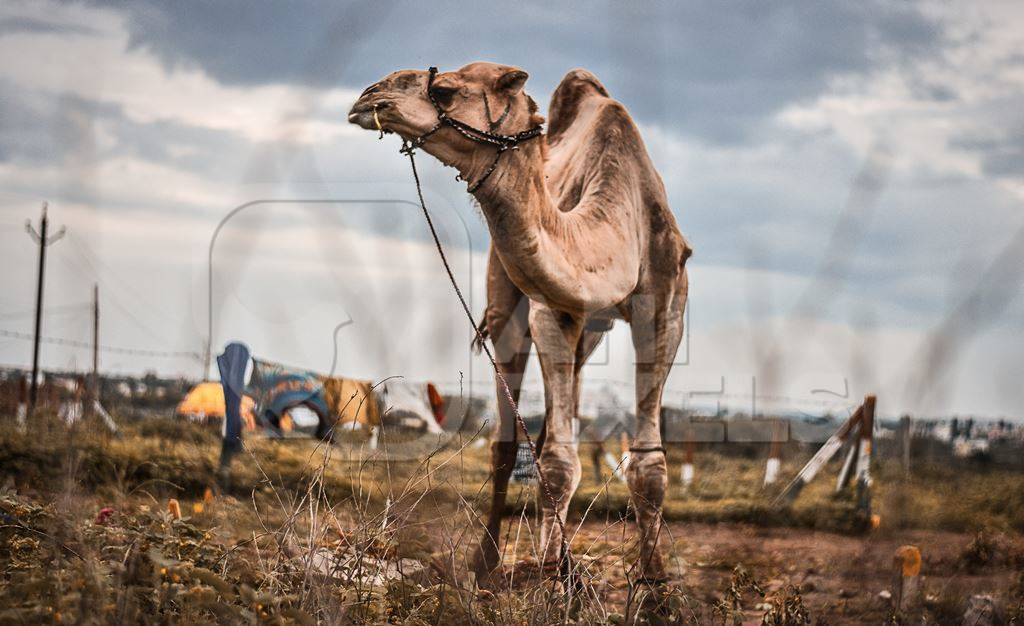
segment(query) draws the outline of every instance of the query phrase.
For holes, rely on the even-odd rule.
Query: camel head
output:
[[[367,88],[352,107],[348,116],[349,122],[369,130],[398,133],[403,139],[413,141],[432,131],[438,124],[439,114],[435,104],[449,117],[474,128],[497,134],[512,135],[542,123],[535,103],[522,89],[529,75],[515,67],[477,61],[456,71],[438,73],[430,85],[431,100],[427,92],[430,72],[423,70],[401,70],[390,74]],[[422,149],[465,174],[495,154],[492,147],[471,140],[449,126],[443,126],[431,134],[422,145]]]

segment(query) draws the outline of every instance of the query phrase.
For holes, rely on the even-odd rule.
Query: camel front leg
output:
[[[542,304],[531,302],[529,322],[532,338],[537,347],[544,383],[547,408],[545,443],[540,457],[541,481],[539,498],[542,512],[540,546],[541,563],[546,567],[560,563],[563,556],[563,530],[570,500],[580,482],[581,466],[572,429],[572,419],[575,415],[576,405],[575,369],[577,348],[583,328],[582,319],[554,310]]]
[[[660,303],[653,297],[635,296],[632,308],[631,331],[636,354],[636,381],[637,431],[629,451],[630,459],[626,472],[639,534],[639,558],[636,570],[636,580],[641,583],[659,584],[665,581],[666,576],[659,544],[662,528],[662,507],[667,484],[667,468],[660,430],[660,415],[663,389],[683,333],[683,313],[686,299],[685,282],[682,290],[665,298],[668,302]]]
[[[496,363],[508,386],[513,401],[518,404],[523,376],[527,365],[532,343],[529,328],[529,300],[512,284],[492,249],[488,267],[488,305],[484,320],[493,345]],[[496,379],[498,418],[491,436],[492,498],[483,536],[472,558],[471,564],[477,576],[478,583],[485,585],[492,583],[491,574],[500,568],[500,534],[507,496],[509,479],[513,470],[518,448],[517,436],[519,431],[514,409],[509,403],[504,387]]]

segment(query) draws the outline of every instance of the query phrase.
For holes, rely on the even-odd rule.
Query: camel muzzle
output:
[[[348,122],[356,125],[368,130],[379,130],[379,113],[390,105],[386,102],[372,102],[370,98],[362,97],[354,104],[349,113],[347,118]]]

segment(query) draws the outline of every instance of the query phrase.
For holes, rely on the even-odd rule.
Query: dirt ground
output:
[[[722,617],[709,610],[725,596],[737,565],[750,573],[764,593],[748,592],[742,599],[743,624],[761,624],[767,605],[765,599],[791,585],[798,591],[813,624],[880,624],[892,615],[889,596],[894,576],[893,553],[903,545],[914,545],[921,550],[926,623],[959,623],[970,595],[985,594],[993,596],[1002,608],[1011,603],[1020,575],[1016,557],[1024,550],[1024,538],[1001,535],[993,538],[966,533],[912,530],[855,536],[791,528],[767,528],[744,524],[668,523],[671,584],[693,603],[696,619],[722,622]],[[591,580],[607,606],[622,610],[627,601],[628,548],[633,532],[632,524],[595,521],[584,522],[572,540],[575,558],[588,562],[590,572],[598,574]],[[505,556],[506,575],[519,568],[524,578],[530,578],[532,561]],[[985,564],[971,564],[980,541],[989,552]]]
[[[990,564],[983,573],[972,574],[962,569],[962,556],[975,539],[972,535],[930,531],[909,531],[857,537],[810,531],[735,525],[671,524],[672,534],[680,538],[672,552],[681,561],[683,589],[711,604],[728,583],[732,569],[738,564],[745,566],[768,593],[789,585],[800,588],[804,603],[813,619],[830,624],[881,623],[889,613],[890,601],[879,595],[892,587],[894,551],[902,545],[915,545],[922,550],[925,594],[935,608],[944,610],[943,602],[957,603],[973,594],[1006,595],[1017,575],[1008,562]],[[751,623],[759,623],[763,611],[747,611]],[[1016,538],[1016,549],[1020,550],[1020,540]]]

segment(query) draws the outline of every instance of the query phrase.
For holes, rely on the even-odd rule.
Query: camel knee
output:
[[[543,478],[551,495],[555,499],[560,514],[567,510],[568,504],[580,481],[582,471],[575,443],[561,443],[551,441],[545,445],[540,461]],[[549,502],[543,502],[543,509],[550,509],[553,503]]]
[[[659,510],[663,502],[668,483],[667,467],[664,453],[660,451],[646,452],[630,453],[630,459],[626,472],[628,485],[634,500],[634,504],[639,514],[651,510]]]
[[[499,365],[505,368],[514,368],[518,360],[529,354],[530,348],[530,335],[527,323],[505,312],[500,312],[493,315],[489,314],[485,317],[484,324],[487,330],[487,335],[495,345],[495,355]],[[522,372],[515,372],[516,375]]]

